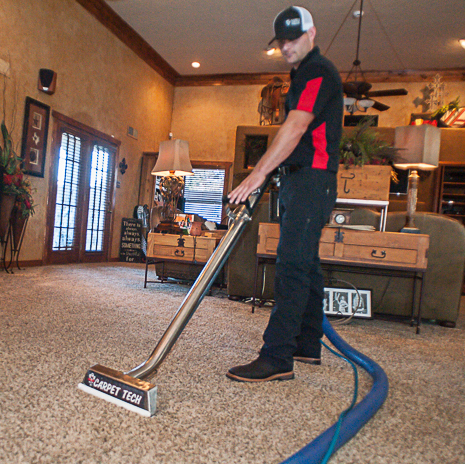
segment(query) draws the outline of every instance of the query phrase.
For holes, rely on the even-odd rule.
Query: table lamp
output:
[[[163,202],[161,214],[161,224],[156,228],[162,231],[170,231],[170,229],[175,229],[174,222],[176,215],[178,200],[182,196],[184,188],[184,176],[189,175],[193,175],[192,167],[189,158],[189,147],[188,142],[180,139],[171,139],[166,141],[161,142],[159,146],[159,153],[158,158],[151,172],[152,175],[160,176],[159,186],[160,192]]]
[[[395,147],[401,149],[399,154],[402,159],[393,165],[397,168],[404,170],[410,170],[407,200],[407,223],[400,232],[419,233],[419,229],[415,226],[414,215],[416,211],[419,175],[418,170],[432,171],[438,166],[439,158],[441,130],[435,126],[429,125],[409,125],[395,128]]]

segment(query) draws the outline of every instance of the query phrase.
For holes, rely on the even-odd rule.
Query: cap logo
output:
[[[300,25],[300,18],[295,18],[293,19],[287,19],[285,22],[286,26],[295,26]]]

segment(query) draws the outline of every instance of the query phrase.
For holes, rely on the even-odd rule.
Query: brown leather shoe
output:
[[[247,382],[262,382],[276,380],[290,380],[294,378],[294,374],[293,371],[284,371],[272,365],[263,358],[260,357],[246,365],[236,366],[230,369],[226,375],[229,378],[236,381]]]

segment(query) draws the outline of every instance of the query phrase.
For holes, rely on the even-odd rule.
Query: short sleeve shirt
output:
[[[319,49],[316,45],[300,64],[298,68],[291,71],[291,83],[286,99],[286,115],[292,110],[299,110],[311,112],[315,117],[296,147],[283,164],[288,165],[305,166],[337,172],[339,163],[339,145],[342,132],[343,98],[342,84],[339,73],[331,61],[321,55]]]

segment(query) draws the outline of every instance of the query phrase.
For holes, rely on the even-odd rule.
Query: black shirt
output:
[[[339,73],[331,61],[321,55],[319,47],[315,46],[302,61],[297,69],[291,70],[291,82],[285,103],[286,114],[295,109],[311,112],[315,117],[296,147],[283,164],[288,165],[305,166],[337,172],[339,163],[339,145],[342,132],[343,100],[342,84]]]

